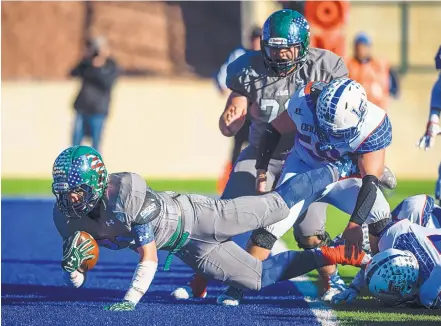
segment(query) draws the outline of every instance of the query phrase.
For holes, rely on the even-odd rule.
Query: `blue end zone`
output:
[[[176,287],[185,285],[192,275],[192,270],[183,264],[178,258],[174,257],[170,272],[163,272],[162,268],[167,252],[160,252],[160,268],[152,285],[134,312],[124,313],[103,311],[103,305],[119,301],[124,295],[130,283],[138,258],[136,254],[130,250],[113,251],[102,248],[97,266],[88,275],[86,286],[80,289],[73,289],[65,286],[62,281],[60,263],[62,242],[52,221],[52,211],[53,199],[31,200],[6,198],[2,200],[2,259],[1,263],[2,299],[2,325],[62,325],[66,324],[103,325],[111,324],[156,325],[248,325],[252,324],[267,325],[320,325],[317,319],[292,282],[282,282],[258,292],[249,292],[241,307],[227,308],[216,305],[216,298],[226,287],[218,282],[210,282],[208,299],[193,299],[186,301],[173,301],[169,295]],[[247,235],[238,237],[237,241],[243,245],[247,239]]]

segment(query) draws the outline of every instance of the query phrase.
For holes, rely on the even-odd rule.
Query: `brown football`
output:
[[[92,269],[96,264],[98,260],[99,254],[99,247],[96,241],[89,233],[82,231],[81,230],[80,235],[80,236],[77,241],[77,245],[78,245],[87,240],[89,240],[92,242],[93,248],[88,251],[88,254],[90,254],[94,255],[94,258],[91,258],[86,260],[81,264],[80,269],[84,272],[85,272]]]

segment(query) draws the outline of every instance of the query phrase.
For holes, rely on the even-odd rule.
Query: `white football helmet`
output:
[[[418,292],[417,286],[419,273],[419,265],[415,256],[409,251],[405,251],[394,249],[388,249],[375,255],[368,264],[365,271],[365,280],[370,292],[382,302],[389,305],[397,305],[414,299]]]
[[[362,125],[365,119],[367,108],[367,97],[364,87],[357,82],[348,78],[338,78],[327,84],[318,97],[316,108],[317,126],[318,135],[319,139],[322,144],[322,150],[327,150],[350,143],[360,134]]]

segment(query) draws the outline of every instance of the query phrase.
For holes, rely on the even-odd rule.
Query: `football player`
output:
[[[427,228],[437,229],[441,229],[441,207],[436,204],[434,198],[426,195],[416,195],[407,198],[400,203],[391,213],[392,219],[394,221],[398,221],[403,219],[407,219],[413,223],[420,225]],[[364,270],[360,270],[355,277],[348,288],[344,291],[335,295],[331,301],[334,304],[351,303],[359,294],[361,289],[365,286],[364,275]],[[369,243],[368,233],[364,223],[363,227],[364,238],[363,249],[368,255],[372,254]],[[338,244],[341,236],[339,236],[333,241]]]
[[[281,184],[294,175],[314,169],[341,158],[350,156],[356,160],[361,172],[360,178],[353,178],[339,181],[329,186],[321,199],[309,207],[307,215],[300,218],[298,214],[292,213],[290,217],[274,225],[254,231],[252,235],[250,252],[263,259],[267,257],[275,242],[294,225],[294,235],[300,247],[304,249],[312,249],[328,243],[331,239],[325,234],[326,208],[329,203],[352,216],[342,236],[348,245],[355,245],[360,251],[363,238],[361,225],[365,223],[370,224],[388,217],[390,213],[389,205],[379,187],[379,179],[384,170],[385,150],[392,140],[392,129],[390,121],[385,111],[368,101],[364,88],[354,80],[347,78],[338,78],[328,83],[322,82],[312,82],[301,88],[292,96],[287,110],[280,115],[269,124],[259,146],[259,155],[255,166],[258,172],[257,189],[263,193],[267,180],[268,162],[283,133],[296,130],[295,144],[286,160],[279,182]],[[339,278],[336,268],[332,267],[335,273],[329,276],[332,283],[342,284],[340,288],[331,288],[325,293],[324,300],[330,301],[333,296],[345,288],[344,282]],[[225,304],[237,305],[242,295],[240,290],[229,289],[223,295]]]
[[[389,219],[388,223],[383,219],[384,227],[377,228],[379,232],[371,242],[372,251],[375,255],[368,264],[364,272],[358,274],[359,287],[366,284],[373,295],[378,298],[380,302],[388,306],[394,306],[406,303],[413,303],[431,309],[441,309],[441,229],[429,228],[413,223],[408,218],[395,220]],[[353,300],[357,295],[337,298],[332,302],[339,303]]]
[[[52,170],[53,178],[52,190],[56,198],[53,213],[54,223],[63,240],[63,253],[62,266],[67,283],[77,288],[82,286],[86,278],[81,266],[86,259],[93,258],[92,245],[84,246],[86,242],[78,243],[79,231],[85,231],[92,235],[99,245],[114,250],[130,247],[138,252],[140,257],[129,288],[122,301],[104,308],[111,310],[133,310],[149,287],[154,277],[158,265],[157,249],[170,251],[165,263],[165,270],[169,268],[172,255],[176,254],[181,260],[193,269],[208,278],[212,278],[242,289],[258,290],[275,282],[300,275],[311,269],[338,262],[360,265],[363,255],[346,258],[344,247],[306,253],[286,252],[263,262],[253,257],[230,239],[234,236],[275,223],[288,216],[291,210],[302,212],[315,200],[319,198],[327,186],[335,182],[341,177],[348,177],[355,167],[350,160],[343,160],[291,178],[274,191],[264,195],[243,197],[231,200],[219,200],[195,194],[183,195],[172,192],[154,192],[138,174],[128,172],[109,174],[100,154],[89,146],[76,146],[65,149],[55,160]]]
[[[308,22],[300,13],[288,9],[275,12],[269,16],[262,28],[261,51],[251,51],[232,62],[227,68],[227,86],[232,92],[227,101],[225,109],[220,118],[219,127],[224,136],[232,137],[240,130],[248,116],[251,121],[249,140],[249,145],[240,154],[234,166],[222,195],[221,199],[229,199],[241,196],[256,195],[255,184],[256,172],[255,165],[258,153],[257,147],[260,139],[265,131],[266,125],[287,109],[291,95],[298,89],[302,87],[310,81],[317,80],[329,81],[335,78],[347,76],[348,71],[342,58],[327,50],[309,47],[310,39],[310,31]],[[286,155],[294,143],[294,133],[283,136],[270,158],[267,176],[267,191],[273,188],[280,174]],[[207,295],[206,288],[207,280],[197,275],[187,286],[182,287],[173,292],[173,296],[178,299],[186,299],[190,297],[203,297]]]
[[[440,119],[441,107],[441,45],[435,57],[435,63],[436,69],[440,72],[438,78],[433,87],[431,95],[431,102],[429,118],[427,125],[425,134],[423,135],[417,143],[417,146],[426,150],[430,149],[434,145],[436,136],[441,134],[441,129],[439,123]],[[438,170],[438,179],[436,183],[435,192],[435,197],[440,205],[441,203],[441,163]]]

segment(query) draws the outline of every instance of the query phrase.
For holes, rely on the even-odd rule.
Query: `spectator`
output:
[[[397,98],[399,94],[399,83],[397,73],[383,60],[373,57],[371,53],[372,42],[369,36],[364,33],[360,33],[355,37],[354,44],[354,56],[346,62],[349,72],[349,77],[357,81],[364,86],[369,100],[386,111],[390,96]]]
[[[257,26],[252,29],[250,36],[250,41],[251,49],[246,49],[245,47],[241,46],[232,51],[229,55],[226,61],[220,68],[215,77],[215,82],[221,94],[225,96],[229,95],[230,91],[226,85],[227,72],[227,68],[229,64],[244,54],[248,51],[260,51],[260,45],[262,29]],[[242,127],[234,137],[234,144],[231,156],[231,160],[227,163],[223,174],[218,181],[218,186],[217,186],[219,193],[222,193],[224,187],[227,181],[233,165],[239,155],[244,144],[248,142],[250,121],[247,119]]]
[[[92,139],[92,147],[99,151],[101,136],[104,124],[108,114],[112,88],[118,75],[118,68],[114,59],[110,57],[110,51],[106,41],[103,37],[99,37],[87,42],[85,54],[83,58],[75,68],[70,73],[71,76],[81,78],[82,82],[81,88],[74,103],[74,108],[76,112],[76,116],[74,124],[72,141],[73,145],[80,145],[84,136],[90,136]]]

